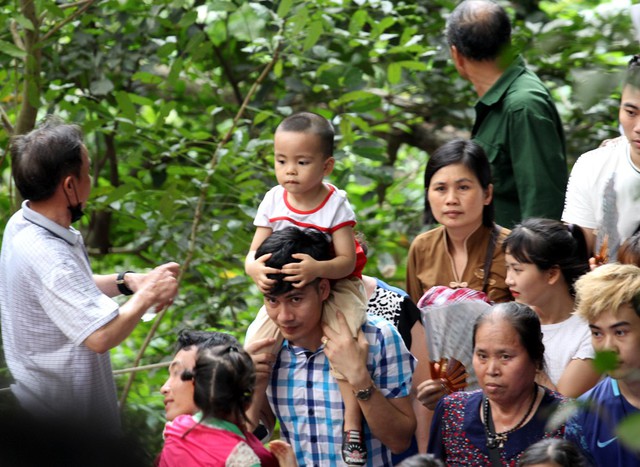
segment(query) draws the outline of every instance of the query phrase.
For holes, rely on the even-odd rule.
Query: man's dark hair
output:
[[[446,32],[448,42],[450,46],[455,46],[460,55],[473,60],[480,61],[495,60],[511,47],[511,23],[506,11],[499,5],[491,1],[485,0],[466,0],[456,7],[448,18]]]
[[[300,112],[285,118],[276,128],[276,132],[280,131],[289,132],[307,133],[317,135],[321,143],[321,150],[325,158],[332,157],[334,149],[334,142],[335,132],[331,123],[323,116],[310,112]]]
[[[293,258],[292,255],[297,253],[306,254],[318,261],[326,261],[333,258],[329,241],[323,233],[312,229],[302,230],[295,227],[289,227],[272,233],[260,246],[256,252],[256,259],[271,252],[272,256],[266,261],[266,266],[279,269],[286,264],[299,262],[302,260]],[[287,276],[283,274],[269,274],[268,277],[277,281],[270,291],[270,295],[278,296],[291,291],[294,283],[282,280]]]
[[[188,349],[194,346],[198,349],[207,348],[223,345],[240,345],[238,340],[233,336],[226,333],[215,331],[202,331],[183,329],[178,335],[175,352]]]
[[[13,137],[11,141],[12,172],[15,183],[22,197],[32,201],[38,201],[50,199],[61,181],[68,175],[74,175],[79,177],[82,165],[82,153],[83,141],[82,132],[79,126],[66,124],[56,117],[49,117],[37,128],[27,134]]]
[[[634,55],[630,60],[626,71],[624,76],[623,83],[623,88],[629,85],[636,89],[640,90],[640,55]]]

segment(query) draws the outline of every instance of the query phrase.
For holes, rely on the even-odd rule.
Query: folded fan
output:
[[[439,363],[453,358],[462,365],[463,371],[467,374],[466,381],[468,390],[478,389],[477,379],[472,366],[472,357],[473,353],[472,344],[473,327],[478,317],[487,312],[491,306],[487,301],[486,295],[481,292],[470,289],[452,289],[442,286],[430,288],[418,302],[426,335],[427,347],[431,361]]]

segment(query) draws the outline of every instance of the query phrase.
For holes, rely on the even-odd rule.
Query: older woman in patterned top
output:
[[[473,364],[481,389],[473,392],[457,392],[443,398],[437,404],[431,428],[428,450],[450,465],[499,466],[516,466],[519,458],[526,448],[542,438],[562,438],[565,426],[548,426],[547,422],[552,412],[567,399],[559,394],[536,384],[536,373],[544,368],[544,346],[542,342],[539,318],[528,306],[513,302],[495,305],[492,310],[479,318],[474,327],[473,340]]]

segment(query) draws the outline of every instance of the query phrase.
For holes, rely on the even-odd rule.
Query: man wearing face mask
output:
[[[3,345],[7,364],[15,381],[11,388],[21,407],[40,420],[71,423],[75,425],[99,427],[101,432],[117,434],[121,431],[115,384],[112,375],[109,350],[120,344],[133,330],[144,313],[153,306],[157,312],[171,304],[177,293],[178,263],[166,263],[145,274],[128,272],[106,275],[93,275],[81,233],[70,225],[80,218],[91,191],[90,161],[79,127],[48,118],[42,126],[25,135],[14,137],[11,144],[12,172],[17,189],[25,200],[21,209],[12,216],[5,228],[0,257],[0,302]],[[121,307],[111,297],[121,294],[132,295]]]

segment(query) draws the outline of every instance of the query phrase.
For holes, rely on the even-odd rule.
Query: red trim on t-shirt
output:
[[[323,201],[315,208],[311,210],[307,211],[302,211],[295,208],[289,204],[288,199],[288,193],[285,188],[283,197],[285,205],[292,211],[298,214],[309,214],[314,213],[322,209],[329,200],[332,195],[335,191],[335,189],[332,185],[324,184],[324,185],[329,191],[329,192]]]

